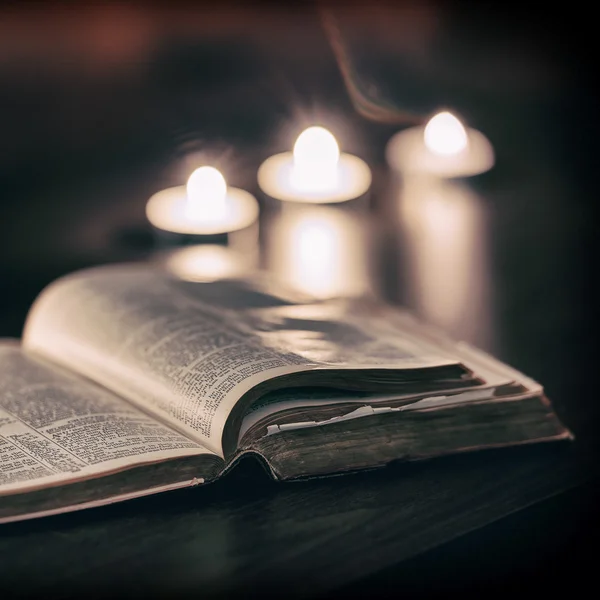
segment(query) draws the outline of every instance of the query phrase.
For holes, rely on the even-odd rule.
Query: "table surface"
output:
[[[203,10],[90,5],[80,11],[31,9],[6,12],[0,28],[0,142],[0,336],[19,336],[29,305],[46,283],[73,269],[101,263],[145,259],[152,248],[143,208],[150,193],[181,180],[190,154],[211,157],[224,166],[230,182],[257,193],[255,171],[264,158],[289,146],[300,125],[313,119],[329,124],[345,148],[373,165],[372,215],[378,239],[370,276],[377,293],[489,351],[543,383],[559,415],[576,436],[575,442],[462,455],[337,478],[284,484],[274,482],[250,459],[214,485],[1,528],[0,537],[0,578],[3,590],[28,596],[60,591],[75,596],[109,593],[116,588],[144,596],[171,594],[278,594],[283,586],[299,596],[392,590],[435,595],[488,589],[491,582],[502,590],[552,588],[585,577],[585,542],[594,542],[598,529],[592,517],[597,494],[596,430],[600,416],[591,379],[598,365],[591,325],[597,307],[592,284],[598,225],[591,219],[595,122],[583,44],[561,45],[557,34],[582,35],[584,26],[571,15],[518,19],[508,11],[465,11],[462,4],[394,7],[377,3],[372,10],[245,7]],[[384,144],[400,127],[417,123],[441,106],[455,107],[468,123],[486,132],[497,151],[497,164],[490,173],[446,188],[451,210],[439,223],[427,221],[428,191],[412,200],[396,186],[384,163]]]

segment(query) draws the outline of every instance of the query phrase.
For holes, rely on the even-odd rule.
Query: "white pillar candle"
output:
[[[386,149],[386,159],[391,168],[400,173],[408,175],[422,174],[445,178],[453,178],[473,176],[491,169],[495,160],[492,146],[488,139],[479,131],[472,128],[466,128],[457,117],[445,111],[437,114],[423,127],[413,127],[398,133],[389,140]]]
[[[258,173],[258,182],[261,189],[268,197],[287,202],[318,204],[336,204],[359,198],[365,195],[371,184],[371,172],[367,164],[359,158],[351,154],[340,152],[336,138],[327,130],[317,125],[303,131],[297,139],[292,152],[286,152],[270,156],[260,167]]]
[[[412,178],[407,182],[397,203],[400,218],[397,240],[397,250],[405,278],[399,290],[403,300],[429,322],[462,339],[487,347],[492,343],[492,324],[489,235],[485,204],[479,196],[463,184],[445,180],[428,178]]]
[[[238,188],[228,186],[222,174],[215,167],[203,166],[191,173],[186,186],[178,186],[165,189],[153,195],[149,200],[146,207],[147,218],[158,233],[160,239],[168,245],[185,245],[190,243],[213,242],[224,242],[252,231],[257,231],[259,208],[256,198],[248,192]]]
[[[303,205],[274,215],[269,228],[265,230],[265,260],[267,269],[284,283],[310,296],[320,299],[361,296],[371,292],[370,255],[370,228],[365,220],[359,213],[326,206]]]

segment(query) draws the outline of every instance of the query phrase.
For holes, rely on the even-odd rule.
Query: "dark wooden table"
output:
[[[138,596],[289,595],[427,595],[552,590],[591,580],[588,545],[597,543],[597,432],[600,417],[593,378],[599,365],[592,328],[598,305],[592,283],[596,275],[597,223],[590,215],[595,197],[595,104],[588,82],[590,60],[581,42],[585,25],[568,14],[517,16],[506,11],[466,11],[459,2],[450,6],[334,10],[333,31],[313,8],[150,9],[94,6],[75,13],[57,7],[52,13],[12,10],[0,24],[0,130],[0,336],[19,336],[26,313],[36,294],[54,278],[81,266],[147,258],[153,251],[143,209],[150,193],[182,180],[188,154],[199,152],[224,164],[231,183],[256,192],[255,170],[265,157],[286,147],[303,121],[317,118],[330,125],[348,150],[364,157],[374,168],[372,212],[377,234],[371,274],[377,293],[479,345],[543,383],[561,418],[576,433],[576,442],[464,455],[339,478],[288,484],[274,483],[250,460],[213,485],[74,514],[1,527],[0,536],[0,596],[106,596],[118,591]],[[424,117],[440,106],[450,106],[491,138],[498,156],[495,170],[449,190],[451,211],[438,229],[427,229],[427,219],[412,223],[402,208],[409,201],[394,186],[382,156],[385,142],[399,127]],[[417,214],[430,202],[426,196],[412,201]],[[349,77],[354,103],[341,73]]]

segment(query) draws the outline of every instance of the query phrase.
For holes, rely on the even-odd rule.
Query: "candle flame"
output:
[[[424,134],[424,141],[427,148],[435,154],[447,156],[458,154],[464,150],[468,144],[467,132],[461,122],[453,115],[449,112],[445,111],[439,113],[432,117],[425,127]]]
[[[186,214],[191,220],[198,221],[212,221],[222,219],[226,213],[226,207],[227,185],[223,176],[220,171],[213,167],[207,166],[202,166],[194,171],[188,179],[186,188],[187,192]]]
[[[292,185],[296,190],[304,192],[321,192],[333,189],[337,185],[338,165],[340,154],[339,146],[333,134],[323,127],[317,126],[312,126],[302,132],[294,143],[293,154]]]

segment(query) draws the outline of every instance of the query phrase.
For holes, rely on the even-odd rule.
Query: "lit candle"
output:
[[[202,243],[216,243],[234,245],[245,243],[256,242],[257,234],[259,208],[256,198],[251,194],[239,188],[228,187],[222,174],[215,167],[203,166],[191,173],[186,185],[168,188],[153,195],[149,200],[146,207],[146,215],[158,234],[159,243],[164,246],[177,246]]]
[[[321,204],[335,204],[364,197],[371,185],[371,171],[365,162],[356,156],[346,153],[341,153],[335,137],[323,127],[313,126],[303,131],[296,140],[292,152],[281,153],[270,157],[260,166],[258,173],[258,182],[261,189],[268,197],[287,202]]]
[[[489,140],[480,131],[465,127],[455,115],[446,111],[435,114],[424,127],[414,127],[400,132],[393,136],[387,144],[386,157],[391,168],[400,173],[431,175],[442,178],[453,178],[473,176],[490,170],[494,163],[494,152]]]

